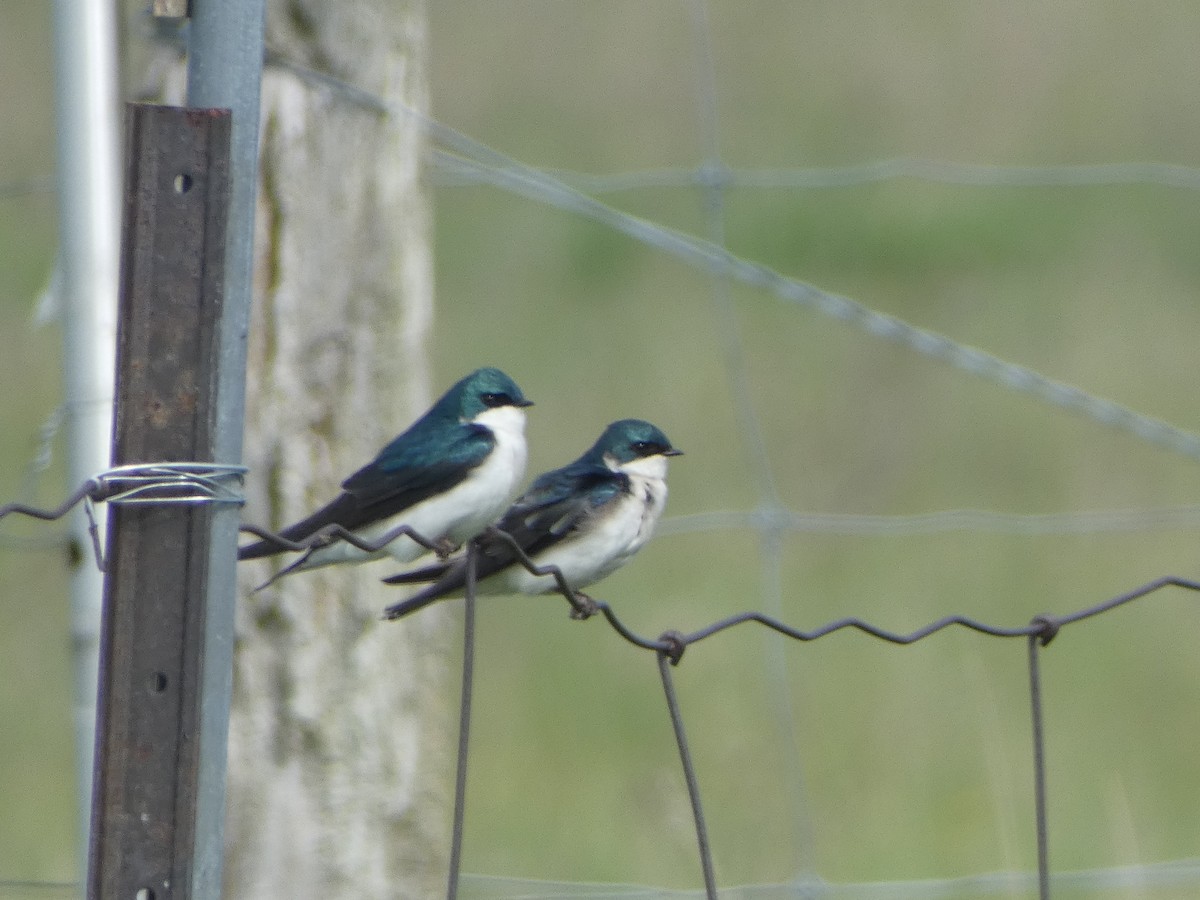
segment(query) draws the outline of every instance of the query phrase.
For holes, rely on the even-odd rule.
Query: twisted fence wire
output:
[[[1053,641],[1064,627],[1110,611],[1171,586],[1200,592],[1200,582],[1173,576],[1163,576],[1124,593],[1064,615],[1037,615],[1025,626],[999,626],[961,615],[948,615],[907,633],[888,630],[857,617],[843,617],[812,630],[798,629],[773,616],[755,611],[742,612],[719,620],[689,633],[669,629],[656,638],[641,636],[624,624],[609,603],[574,591],[556,566],[538,566],[511,536],[493,527],[488,534],[506,541],[519,563],[535,576],[553,576],[559,592],[569,602],[572,618],[584,620],[600,614],[619,636],[636,647],[655,653],[691,806],[707,900],[718,898],[712,855],[696,773],[670,669],[680,664],[688,647],[742,624],[755,623],[791,639],[807,643],[849,628],[886,642],[908,646],[955,626],[990,637],[1027,639],[1032,730],[1038,893],[1040,900],[1049,899],[1051,882],[1046,797],[1045,734],[1039,652]],[[474,664],[475,541],[469,542],[466,592],[468,607],[464,631],[463,691],[455,807],[448,900],[456,899],[460,877],[462,830],[468,744],[469,715]]]
[[[10,502],[0,507],[0,521],[13,514],[50,522],[61,519],[82,503],[88,512],[95,562],[102,572],[106,568],[93,509],[101,501],[117,505],[196,505],[220,503],[242,505],[245,500],[239,487],[247,469],[240,465],[175,461],[118,466],[98,474],[81,485],[56,507],[43,508],[20,502]],[[343,541],[370,554],[381,550],[402,536],[408,537],[429,552],[442,552],[442,545],[427,539],[406,524],[394,527],[375,539],[366,539],[336,524],[327,525],[299,541],[252,523],[241,523],[238,530],[266,541],[279,550],[304,554],[302,558],[336,541]],[[268,585],[293,566],[274,576],[259,589]]]
[[[669,630],[656,637],[641,636],[626,625],[609,603],[575,591],[555,566],[538,566],[511,536],[493,527],[488,534],[508,542],[518,563],[537,576],[551,575],[575,619],[584,620],[600,615],[619,636],[631,644],[655,654],[692,810],[706,898],[718,898],[712,857],[698,781],[670,669],[681,663],[687,648],[742,624],[753,623],[794,640],[808,643],[843,630],[855,630],[888,643],[909,646],[954,626],[987,636],[1005,638],[1024,637],[1028,644],[1036,818],[1038,887],[1041,900],[1050,897],[1044,722],[1039,654],[1067,626],[1106,613],[1170,586],[1200,592],[1200,582],[1166,575],[1124,593],[1067,614],[1036,616],[1025,626],[999,626],[961,615],[948,615],[907,633],[882,628],[858,617],[845,617],[810,630],[798,629],[775,616],[752,610],[728,616],[690,632]],[[57,507],[45,509],[15,502],[0,506],[0,520],[14,514],[51,521],[68,514],[77,504],[100,502],[182,505],[241,502],[240,493],[223,482],[242,478],[245,470],[239,466],[175,462],[118,467],[89,480]],[[456,900],[460,884],[471,705],[474,676],[476,562],[477,542],[467,542],[466,616],[464,625],[462,690],[448,900]],[[364,541],[340,528],[324,529],[300,542],[258,526],[244,523],[239,530],[276,544],[281,549],[308,552],[343,538],[361,549],[375,551],[403,534],[435,552],[439,546],[403,525],[377,541]]]

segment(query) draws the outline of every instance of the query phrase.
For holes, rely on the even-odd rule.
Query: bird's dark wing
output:
[[[445,428],[429,437],[409,431],[383,449],[376,459],[342,482],[343,491],[337,498],[308,517],[284,529],[279,533],[290,541],[299,541],[334,523],[352,531],[389,518],[435,495],[451,489],[466,478],[473,469],[485,460],[496,443],[491,431],[481,425],[455,425],[458,433],[447,442]],[[251,559],[284,552],[269,541],[261,541],[239,548],[238,559]]]
[[[535,556],[546,551],[576,531],[600,510],[630,490],[628,477],[603,467],[574,465],[542,475],[530,489],[514,503],[494,528],[510,536],[527,556]],[[383,581],[390,584],[432,583],[419,593],[385,610],[384,618],[399,618],[444,596],[462,591],[466,578],[466,559],[461,553],[452,559],[388,577]],[[478,538],[477,579],[481,580],[513,565],[520,565],[510,542],[490,532],[486,532]]]

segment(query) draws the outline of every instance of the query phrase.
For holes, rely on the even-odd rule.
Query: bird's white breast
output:
[[[495,446],[487,459],[473,470],[447,497],[456,508],[455,522],[446,529],[447,535],[457,543],[463,543],[476,535],[501,516],[514,498],[526,468],[527,448],[524,432],[526,417],[522,407],[505,406],[486,410],[474,418],[473,422],[488,428],[494,434]]]
[[[473,537],[497,519],[509,505],[524,474],[527,452],[524,434],[525,414],[521,408],[507,406],[485,410],[472,421],[490,429],[495,437],[495,446],[486,459],[468,473],[466,478],[449,491],[429,498],[403,511],[391,519],[359,531],[365,536],[376,538],[404,523],[433,542],[446,538],[455,544],[461,544]],[[428,551],[409,539],[401,537],[389,544],[385,552],[401,563],[410,562]]]
[[[630,491],[601,512],[601,516],[578,536],[568,538],[535,559],[540,565],[556,565],[574,589],[578,590],[607,576],[627,562],[650,538],[665,505],[667,494],[665,478],[666,460],[660,456],[637,461],[622,468],[631,480]],[[514,566],[507,571],[508,589],[532,594],[557,589],[552,576],[534,576],[522,567]]]

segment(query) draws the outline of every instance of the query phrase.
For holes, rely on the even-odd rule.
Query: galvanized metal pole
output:
[[[73,488],[108,467],[110,460],[118,265],[120,177],[116,80],[115,3],[98,0],[54,0],[58,223],[59,307],[63,322],[66,455],[68,482]],[[75,721],[81,857],[87,854],[94,746],[100,611],[104,579],[91,559],[90,542],[82,509],[71,518],[71,622],[75,679]]]
[[[191,0],[188,57],[188,104],[193,107],[230,109],[232,117],[230,153],[230,185],[225,262],[224,310],[220,321],[213,445],[215,462],[237,464],[241,462],[244,421],[247,338],[252,291],[254,222],[257,185],[260,93],[264,52],[265,0]],[[221,892],[228,732],[232,686],[237,531],[240,515],[236,508],[214,508],[208,570],[208,595],[201,703],[201,728],[192,897],[198,900],[218,900]]]

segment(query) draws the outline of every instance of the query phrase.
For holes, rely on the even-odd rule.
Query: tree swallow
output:
[[[424,538],[452,549],[471,539],[500,516],[515,493],[526,466],[525,407],[532,405],[509,376],[495,368],[479,368],[455,384],[416,422],[380,451],[377,458],[342,482],[343,492],[329,504],[279,533],[290,541],[301,541],[334,523],[369,542],[404,524]],[[378,552],[367,552],[337,538],[316,546],[270,580],[298,571],[336,563],[357,563],[388,556],[407,564],[429,550],[402,534]],[[238,560],[259,558],[284,552],[270,541],[264,540],[239,548]]]
[[[588,451],[567,466],[542,474],[508,510],[500,522],[478,537],[477,574],[479,593],[544,593],[557,589],[553,575],[535,575],[520,564],[513,547],[495,531],[507,533],[538,566],[556,566],[575,593],[624,565],[648,540],[666,502],[667,458],[682,454],[656,426],[642,420],[628,419],[611,423]],[[466,577],[466,553],[462,552],[436,564],[385,578],[387,584],[431,583],[414,596],[385,609],[384,619],[400,618],[440,598],[462,592]]]

